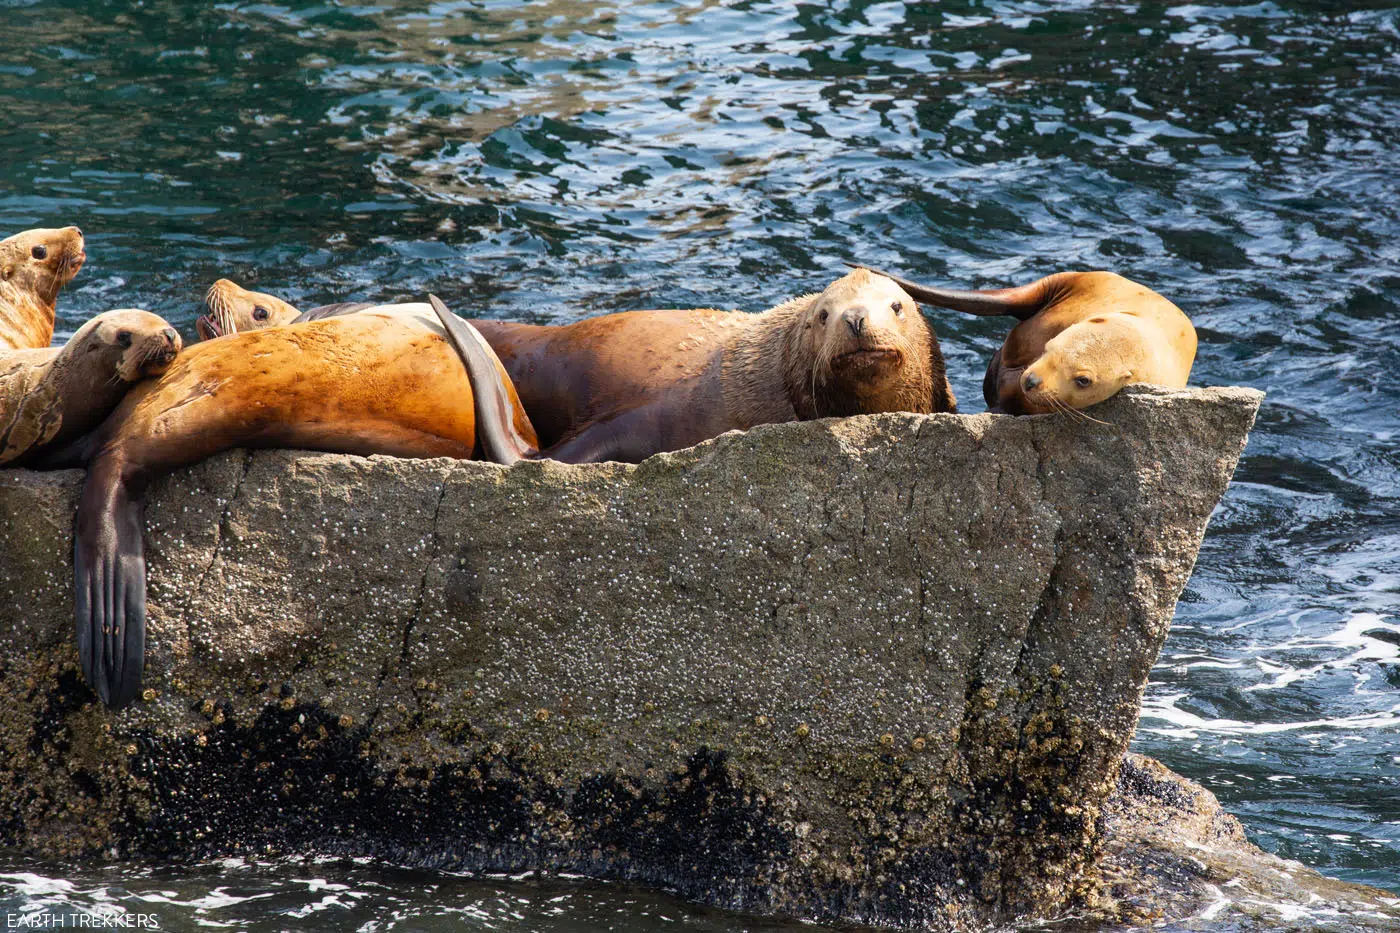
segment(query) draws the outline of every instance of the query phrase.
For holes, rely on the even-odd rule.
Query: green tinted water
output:
[[[99,310],[138,305],[165,315],[188,333],[205,288],[221,276],[300,302],[420,297],[430,287],[463,313],[553,322],[637,307],[705,305],[759,309],[839,276],[843,259],[863,259],[937,283],[978,286],[1019,283],[1059,268],[1112,268],[1167,293],[1195,318],[1202,341],[1194,382],[1250,384],[1270,393],[1235,484],[1216,517],[1147,697],[1137,747],[1209,786],[1263,846],[1346,878],[1400,889],[1400,349],[1400,17],[1389,5],[1321,3],[1182,5],[1004,0],[982,3],[571,2],[119,3],[0,0],[0,231],[77,222],[89,235],[90,263],[60,302],[63,335]],[[8,860],[0,903],[153,904],[182,923],[258,928],[757,929],[764,925],[606,886],[475,881],[358,866],[73,869]],[[1006,329],[1000,321],[934,317],[965,410],[979,410],[981,368]]]

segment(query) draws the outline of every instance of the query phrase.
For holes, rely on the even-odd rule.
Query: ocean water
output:
[[[1167,294],[1192,316],[1202,340],[1193,383],[1250,385],[1269,393],[1243,462],[1211,528],[1147,695],[1135,747],[1211,788],[1260,846],[1342,878],[1400,890],[1400,7],[1381,3],[884,2],[367,0],[362,3],[0,0],[0,231],[77,223],[89,234],[90,263],[60,300],[60,339],[100,310],[137,306],[163,314],[188,334],[207,285],[224,276],[306,306],[333,300],[415,298],[430,288],[463,313],[552,323],[638,307],[717,306],[758,310],[836,278],[844,260],[865,260],[935,284],[987,287],[1021,283],[1061,268],[1111,268]],[[0,856],[0,907],[156,909],[168,927],[253,929],[792,930],[811,928],[707,911],[621,887],[565,880],[472,879],[357,864],[75,867]],[[1007,323],[932,312],[964,411],[979,411],[982,371]]]

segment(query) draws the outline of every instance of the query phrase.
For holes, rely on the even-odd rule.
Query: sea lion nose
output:
[[[1039,376],[1033,373],[1028,372],[1023,376],[1022,383],[1023,389],[1028,392],[1032,391],[1042,384]]]
[[[846,322],[853,336],[860,337],[865,327],[868,314],[865,308],[849,310],[845,316]]]

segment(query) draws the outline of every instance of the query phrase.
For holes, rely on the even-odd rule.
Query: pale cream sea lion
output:
[[[52,340],[55,324],[55,304],[60,290],[78,274],[86,259],[84,236],[78,227],[58,229],[34,229],[0,240],[0,349],[35,349],[48,347]]]
[[[1187,385],[1197,349],[1197,335],[1189,319],[1177,306],[1151,289],[1109,271],[1056,273],[1021,287],[983,291],[940,290],[890,275],[918,301],[982,316],[1011,315],[1019,320],[991,360],[984,381],[984,397],[990,410],[1012,414],[1037,414],[1086,408],[1110,397],[1126,385],[1141,383],[1177,388]]]

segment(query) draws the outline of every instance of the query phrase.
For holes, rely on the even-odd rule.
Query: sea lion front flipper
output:
[[[316,307],[303,312],[289,323],[293,324],[342,316],[359,312],[377,306],[374,302],[340,302]]]
[[[999,380],[1002,363],[1002,348],[998,348],[989,362],[984,376],[983,387],[983,394],[985,403],[989,411],[999,407]]]
[[[606,421],[592,424],[573,436],[562,440],[544,452],[543,457],[573,464],[615,462],[638,463],[650,453],[650,445],[643,434],[642,444],[637,444],[639,422],[645,419],[645,414],[639,415],[636,409]]]
[[[491,462],[510,465],[521,460],[539,458],[539,450],[518,432],[515,422],[516,406],[502,377],[500,360],[489,344],[471,324],[453,315],[436,296],[429,295],[429,302],[437,315],[466,369],[474,399],[477,441]]]
[[[129,704],[138,693],[144,666],[146,599],[146,573],[141,532],[143,501],[131,497],[118,465],[107,459],[91,465],[80,502],[75,539],[75,633],[83,673],[106,705],[117,710]]]

